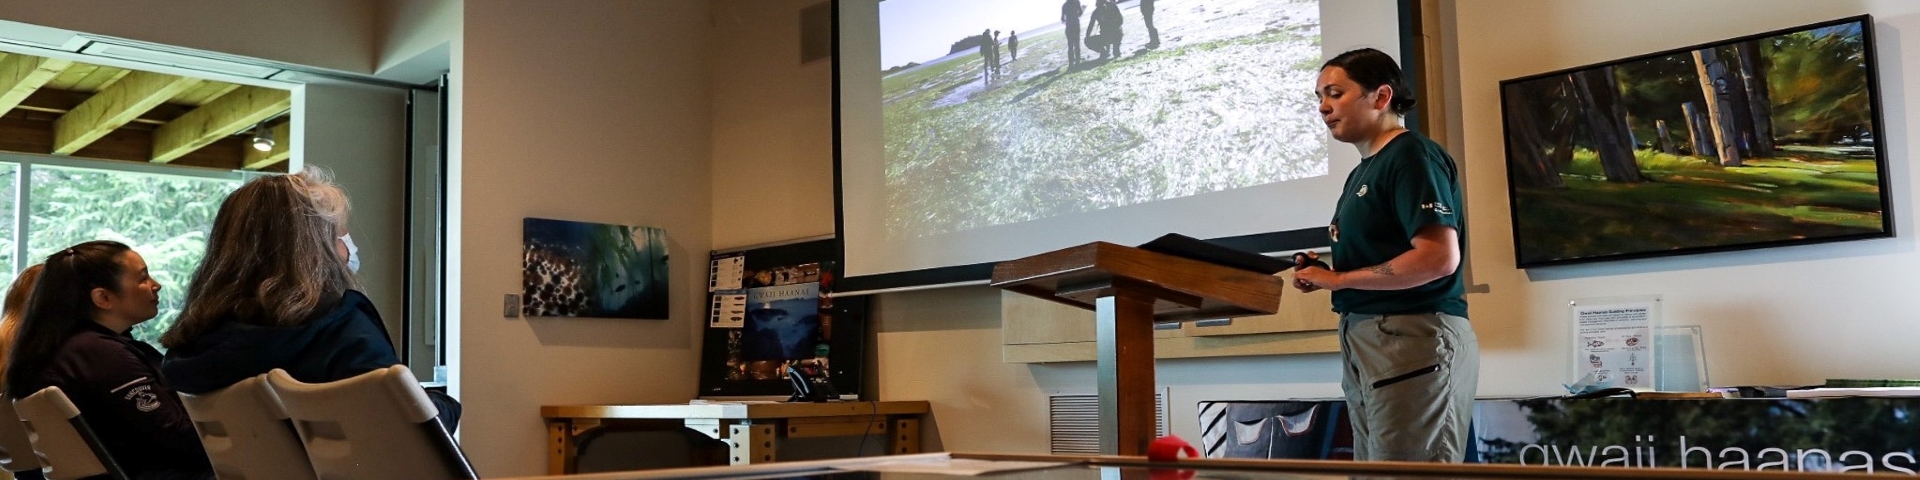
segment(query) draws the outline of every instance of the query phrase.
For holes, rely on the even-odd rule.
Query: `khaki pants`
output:
[[[1469,427],[1477,383],[1479,354],[1477,340],[1466,318],[1437,313],[1396,315],[1345,314],[1339,323],[1343,364],[1343,385],[1354,435],[1355,460],[1380,460],[1462,462],[1470,441]]]

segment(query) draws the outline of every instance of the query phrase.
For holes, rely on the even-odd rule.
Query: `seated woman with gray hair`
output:
[[[384,324],[371,301],[356,288],[357,252],[346,229],[350,206],[345,194],[323,171],[310,169],[297,174],[268,176],[252,180],[228,196],[216,216],[204,259],[192,278],[181,315],[160,340],[168,349],[162,369],[178,391],[192,394],[214,391],[279,367],[301,382],[318,383],[340,380],[400,363]],[[450,433],[457,425],[461,404],[440,392],[428,392]]]

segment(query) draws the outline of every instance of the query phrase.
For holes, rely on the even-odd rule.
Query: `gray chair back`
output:
[[[46,477],[53,480],[73,480],[104,475],[120,480],[126,480],[127,476],[106,450],[73,403],[58,387],[49,387],[12,403],[25,427],[39,461],[46,466]]]
[[[462,451],[437,418],[438,410],[405,366],[396,365],[340,380],[321,384],[301,383],[279,368],[268,372],[268,382],[294,424],[318,477],[367,480],[398,479],[470,479],[477,478]]]
[[[197,395],[181,393],[183,404],[197,431],[219,480],[264,480],[268,479],[313,480],[318,479],[298,434],[278,398],[268,386],[266,373],[240,381],[222,390]]]

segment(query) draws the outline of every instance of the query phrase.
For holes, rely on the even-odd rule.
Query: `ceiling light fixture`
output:
[[[256,150],[263,152],[271,151],[275,145],[275,141],[272,134],[263,122],[254,128],[251,140],[251,146]]]

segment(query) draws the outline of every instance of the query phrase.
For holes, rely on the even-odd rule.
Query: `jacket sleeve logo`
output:
[[[127,391],[124,398],[133,402],[135,407],[142,412],[152,412],[160,407],[160,403],[158,395],[153,392],[151,385],[139,385]]]

